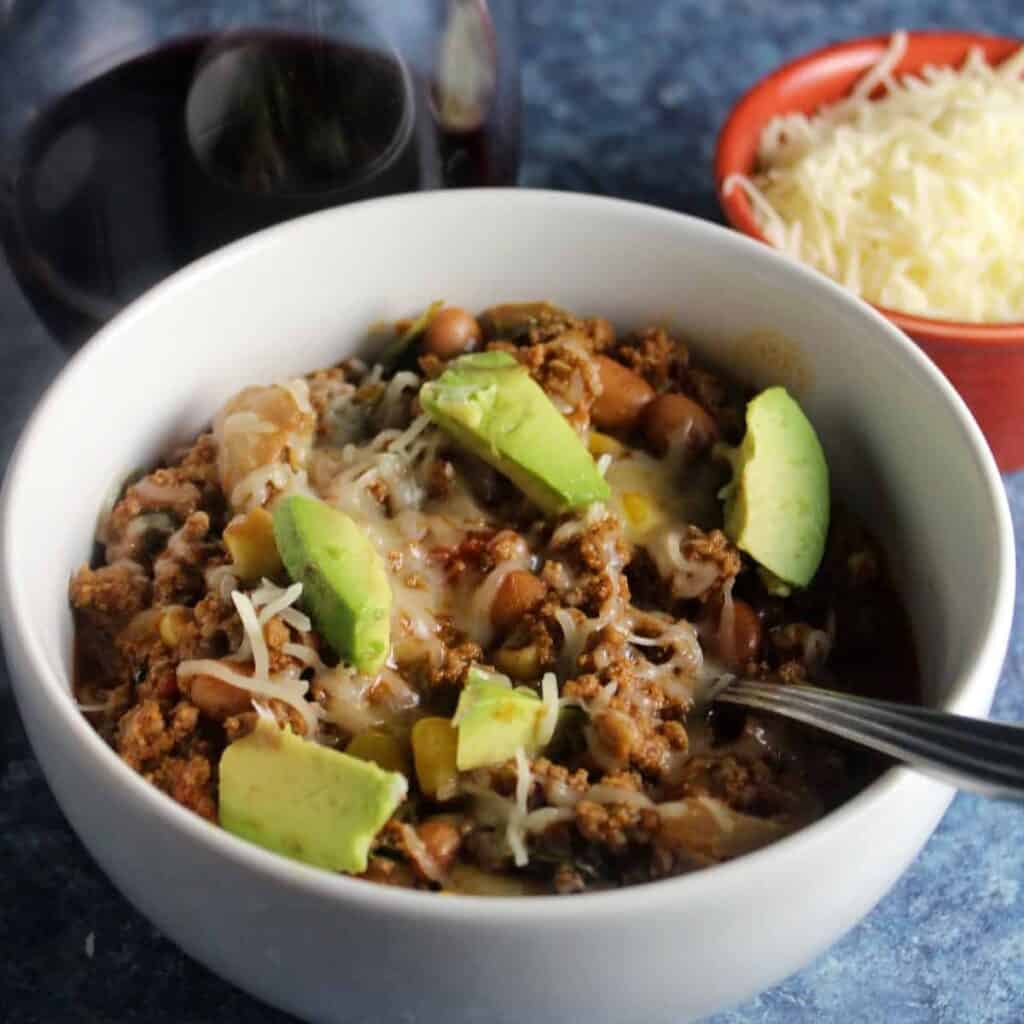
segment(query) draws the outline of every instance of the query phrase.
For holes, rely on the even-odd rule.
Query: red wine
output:
[[[14,273],[41,317],[60,340],[77,345],[126,303],[178,267],[238,237],[301,214],[372,196],[432,187],[511,184],[519,155],[515,104],[495,105],[478,123],[452,130],[439,122],[432,84],[415,77],[395,54],[306,36],[247,31],[227,37],[192,37],[146,53],[93,78],[42,111],[25,134],[11,179],[6,181],[0,227]]]

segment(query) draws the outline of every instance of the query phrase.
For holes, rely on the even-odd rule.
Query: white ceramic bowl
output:
[[[981,435],[960,400],[924,356],[875,312],[818,275],[735,233],[669,212],[611,200],[525,190],[411,195],[340,209],[282,226],[215,254],[167,281],[120,316],[75,358],[48,393],[27,428],[7,475],[2,523],[2,626],[19,705],[38,758],[69,821],[123,893],[181,947],[220,974],[273,1004],[315,1021],[680,1022],[740,1001],[805,964],[868,911],[916,855],[952,798],[948,788],[905,770],[893,770],[826,819],[763,851],[691,876],[604,894],[507,901],[438,896],[373,886],[289,862],[208,825],[155,790],[121,763],[78,714],[69,695],[71,634],[66,581],[88,555],[96,514],[113,480],[202,428],[222,400],[241,386],[332,363],[353,349],[371,321],[410,314],[438,296],[474,309],[501,300],[544,298],[627,325],[674,323],[698,351],[760,382],[783,380],[800,393],[825,442],[836,485],[882,535],[892,554],[913,619],[930,703],[977,716],[988,710],[1008,638],[1014,579],[1010,521],[1001,482]]]

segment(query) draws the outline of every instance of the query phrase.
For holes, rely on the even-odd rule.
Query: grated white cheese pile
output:
[[[738,187],[746,190],[765,238],[786,253],[821,270],[857,294],[886,308],[936,318],[977,322],[1024,321],[1024,262],[1019,257],[1024,225],[1024,48],[995,68],[989,65],[979,49],[972,50],[960,69],[928,66],[917,76],[893,77],[906,48],[906,33],[895,33],[886,54],[859,82],[849,97],[812,115],[791,114],[773,118],[761,133],[757,176],[730,175],[723,184],[723,195]]]

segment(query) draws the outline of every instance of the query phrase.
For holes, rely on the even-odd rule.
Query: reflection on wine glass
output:
[[[204,170],[213,180],[254,197],[307,195],[322,192],[346,192],[384,176],[411,140],[415,106],[409,74],[398,53],[324,41],[320,38],[250,33],[221,39],[200,57],[185,105],[188,145]]]

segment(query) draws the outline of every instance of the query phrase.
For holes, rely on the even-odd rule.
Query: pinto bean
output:
[[[428,819],[418,825],[416,831],[431,857],[441,872],[447,874],[458,852],[461,842],[460,830],[449,820],[441,817]]]
[[[433,316],[423,336],[422,347],[424,351],[443,359],[453,358],[476,347],[481,340],[481,329],[476,319],[464,309],[457,307],[446,307]]]
[[[731,664],[741,665],[757,657],[762,645],[762,626],[758,615],[748,603],[740,599],[732,599],[732,636],[725,635],[724,615],[720,615],[717,627],[712,636],[711,646],[718,655]]]
[[[596,359],[603,392],[594,403],[592,410],[592,420],[600,429],[629,430],[635,426],[643,410],[656,397],[653,389],[640,375],[607,356],[599,355]]]
[[[213,676],[201,674],[191,680],[190,698],[205,716],[222,722],[229,717],[242,714],[250,709],[251,699],[249,692]]]
[[[523,570],[513,570],[506,575],[499,586],[492,603],[490,611],[491,622],[497,630],[506,630],[516,623],[526,613],[542,602],[546,592],[546,585],[541,579]]]
[[[677,393],[666,393],[655,398],[645,409],[643,415],[643,428],[645,436],[652,449],[659,455],[665,453],[674,439],[680,438],[691,453],[697,453],[707,448],[719,437],[716,423],[703,407],[687,396]]]

